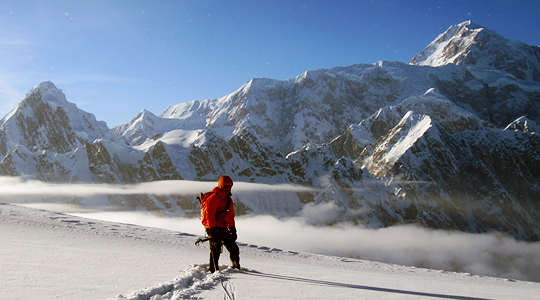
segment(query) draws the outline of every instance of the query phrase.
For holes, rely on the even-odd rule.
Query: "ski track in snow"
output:
[[[209,289],[219,284],[223,284],[224,292],[229,293],[224,284],[226,269],[222,272],[208,273],[208,265],[194,265],[187,269],[184,274],[167,283],[154,286],[132,294],[127,296],[119,295],[114,299],[119,300],[146,300],[144,299],[159,300],[188,299],[192,296],[201,293],[204,289]],[[226,268],[225,266],[220,266],[220,270]],[[231,298],[235,296],[230,296]]]

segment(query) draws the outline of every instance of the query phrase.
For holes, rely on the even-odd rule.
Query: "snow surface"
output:
[[[540,291],[540,283],[497,278],[410,267],[339,257],[296,252],[239,242],[243,271],[232,270],[223,265],[220,272],[213,274],[206,272],[208,253],[207,243],[199,248],[193,244],[197,236],[178,231],[103,221],[8,204],[0,204],[0,264],[0,294],[2,299],[249,299],[537,299]],[[228,254],[225,250],[220,263],[226,264]]]

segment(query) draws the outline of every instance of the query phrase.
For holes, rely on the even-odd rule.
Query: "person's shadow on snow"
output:
[[[490,300],[486,298],[471,297],[465,296],[449,295],[412,291],[368,286],[335,282],[326,281],[303,278],[280,275],[270,274],[252,270],[247,270],[245,269],[239,272],[241,272],[249,275],[274,279],[291,281],[322,285],[341,287],[357,289],[369,290],[373,291],[391,293],[395,293],[409,295],[431,297],[449,299],[478,300]]]

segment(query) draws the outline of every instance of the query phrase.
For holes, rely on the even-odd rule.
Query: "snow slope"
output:
[[[212,274],[206,272],[204,264],[208,257],[207,245],[195,247],[196,236],[176,231],[96,220],[8,204],[0,204],[0,283],[0,294],[2,299],[233,299],[536,299],[540,291],[540,283],[504,279],[410,267],[338,257],[295,252],[240,242],[242,271],[227,269],[224,264],[222,271]],[[225,264],[227,255],[226,250],[220,262]]]

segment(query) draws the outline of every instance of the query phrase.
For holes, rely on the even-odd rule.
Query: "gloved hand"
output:
[[[235,241],[237,240],[237,232],[235,226],[231,226],[233,227],[229,227],[229,231],[231,235],[232,240]]]
[[[206,231],[208,238],[212,239],[216,239],[218,238],[218,234],[217,227],[212,227],[214,228],[206,228]]]

